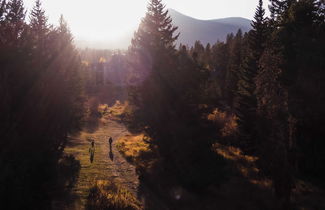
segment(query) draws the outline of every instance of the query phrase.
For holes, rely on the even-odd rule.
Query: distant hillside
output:
[[[181,34],[176,44],[182,43],[190,46],[194,44],[196,40],[200,40],[204,45],[208,43],[214,44],[218,41],[225,41],[227,34],[232,33],[236,33],[240,27],[244,33],[251,29],[250,23],[251,21],[247,19],[238,17],[234,17],[218,19],[208,20],[201,20],[190,17],[180,13],[172,9],[168,9],[169,13],[173,20],[174,25],[179,27],[178,32],[182,33]],[[116,40],[112,41],[94,41],[78,39],[78,37],[75,41],[76,46],[80,48],[108,49],[127,49],[131,42],[132,37],[134,32],[136,29],[135,27],[133,30]]]
[[[178,43],[186,44],[190,46],[193,45],[196,40],[200,40],[204,45],[208,43],[213,44],[218,41],[225,41],[227,34],[232,33],[236,33],[239,28],[244,32],[248,32],[251,28],[250,23],[251,21],[247,19],[238,17],[234,17],[218,19],[208,20],[201,20],[190,17],[180,13],[177,11],[172,9],[168,9],[169,13],[173,20],[174,25],[179,26],[178,30],[181,34],[179,38]]]
[[[211,21],[219,23],[231,25],[236,26],[242,28],[250,29],[251,27],[251,20],[245,18],[237,17],[228,17],[230,18],[225,18],[217,19],[209,20]]]

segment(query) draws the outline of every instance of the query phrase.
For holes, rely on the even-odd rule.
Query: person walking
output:
[[[90,158],[90,162],[93,163],[95,150],[94,143],[94,141],[91,142],[91,147],[89,149]]]
[[[111,136],[109,139],[110,150],[112,147],[113,140]]]

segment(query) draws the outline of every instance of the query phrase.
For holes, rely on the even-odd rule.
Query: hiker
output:
[[[91,147],[89,149],[90,157],[90,161],[92,164],[94,157],[95,149],[94,145],[94,141],[91,142]]]
[[[109,139],[109,142],[110,147],[111,149],[112,145],[113,140],[111,136]]]

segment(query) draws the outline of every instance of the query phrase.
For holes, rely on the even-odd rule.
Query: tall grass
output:
[[[140,202],[126,189],[124,188],[114,180],[115,181],[98,181],[94,186],[90,188],[87,202],[86,207],[87,210],[140,210],[141,206]]]

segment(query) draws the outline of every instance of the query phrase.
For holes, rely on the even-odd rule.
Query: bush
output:
[[[87,202],[86,207],[87,210],[137,210],[141,209],[141,204],[129,191],[122,187],[118,184],[110,181],[99,181],[91,188],[90,188]]]
[[[218,109],[215,109],[212,113],[208,115],[208,120],[212,121],[214,123],[216,127],[219,132],[219,136],[224,139],[227,140],[235,139],[236,138],[238,134],[238,129],[237,118],[238,117],[233,114],[229,114]]]
[[[73,187],[77,180],[81,166],[80,163],[80,161],[75,159],[76,158],[72,155],[65,155],[60,159],[58,167],[59,167],[58,170],[59,174],[58,175],[58,185],[64,188],[66,187],[70,188]]]

